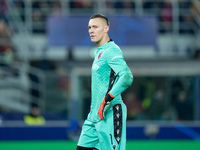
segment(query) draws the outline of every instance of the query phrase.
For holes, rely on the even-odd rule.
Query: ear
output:
[[[104,28],[104,32],[107,33],[108,33],[109,30],[109,26],[107,24]]]

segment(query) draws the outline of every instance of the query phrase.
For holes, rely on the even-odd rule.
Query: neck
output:
[[[97,47],[99,47],[105,43],[109,41],[110,41],[110,40],[109,36],[105,36],[105,38],[104,38],[100,41],[96,43]]]

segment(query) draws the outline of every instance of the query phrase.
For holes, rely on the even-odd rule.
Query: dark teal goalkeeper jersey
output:
[[[98,110],[101,103],[103,99],[108,92],[110,92],[115,98],[111,101],[110,108],[116,104],[120,104],[123,103],[121,96],[121,93],[128,88],[131,84],[133,80],[133,78],[132,74],[125,61],[121,50],[120,49],[113,41],[109,41],[109,42],[103,44],[102,46],[98,47],[97,51],[92,67],[92,84],[91,86],[92,94],[91,109],[87,119],[93,122],[98,122],[100,119],[98,115]]]

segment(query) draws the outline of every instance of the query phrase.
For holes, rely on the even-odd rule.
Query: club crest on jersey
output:
[[[98,56],[98,61],[100,59],[103,53],[104,52],[100,52]]]

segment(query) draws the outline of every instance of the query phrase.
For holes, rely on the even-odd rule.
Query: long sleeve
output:
[[[118,75],[118,78],[116,82],[113,86],[110,92],[112,95],[116,97],[116,96],[120,94],[124,91],[132,84],[133,80],[133,76],[129,69],[125,69],[127,70],[121,70]]]
[[[117,76],[115,83],[112,88],[109,92],[115,97],[120,94],[125,90],[132,84],[133,80],[133,76],[123,57],[123,55],[120,49],[116,48],[111,50],[110,49],[110,53],[112,53],[112,55],[108,56],[107,60],[110,67],[113,69]],[[111,56],[113,57],[110,57]]]

